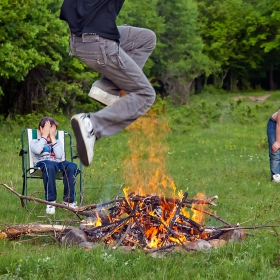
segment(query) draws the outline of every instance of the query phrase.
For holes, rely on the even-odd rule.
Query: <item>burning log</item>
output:
[[[80,228],[84,230],[88,236],[89,240],[93,242],[102,241],[108,244],[115,244],[115,247],[122,245],[125,246],[133,246],[137,244],[147,249],[164,247],[165,248],[173,247],[178,245],[186,247],[188,243],[193,242],[199,239],[209,240],[218,238],[224,233],[221,229],[208,228],[204,225],[195,221],[188,217],[183,213],[186,208],[190,208],[194,211],[205,213],[221,222],[224,222],[228,226],[233,227],[228,223],[208,211],[194,207],[194,205],[201,205],[210,204],[212,205],[217,196],[208,199],[196,200],[198,199],[187,200],[188,193],[185,193],[181,200],[162,197],[154,195],[141,196],[131,192],[126,198],[120,199],[104,213],[96,210],[96,216],[94,220],[88,218],[81,224]],[[83,207],[88,210],[93,209],[99,209],[95,205]]]

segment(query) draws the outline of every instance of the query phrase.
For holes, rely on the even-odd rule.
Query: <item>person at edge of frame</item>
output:
[[[280,183],[280,107],[279,110],[273,114],[272,115],[269,119],[267,125],[267,129],[268,147],[269,151],[270,167],[270,179],[275,181],[276,183]]]

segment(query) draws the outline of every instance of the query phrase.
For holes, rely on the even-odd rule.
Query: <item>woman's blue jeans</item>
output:
[[[280,174],[280,150],[279,148],[276,152],[272,152],[272,146],[276,141],[276,125],[277,125],[276,121],[271,118],[270,118],[267,124],[267,128],[268,146],[269,152],[270,166],[271,176],[271,180],[273,180],[273,175],[278,174]]]

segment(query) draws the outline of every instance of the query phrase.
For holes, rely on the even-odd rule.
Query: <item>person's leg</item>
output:
[[[120,44],[121,48],[132,58],[141,69],[143,68],[148,58],[153,51],[156,45],[156,36],[154,32],[148,29],[130,26],[119,26],[118,29],[121,35]]]
[[[271,180],[273,180],[273,175],[278,174],[280,174],[280,150],[275,151],[277,152],[272,152],[272,146],[276,141],[276,121],[275,121],[271,118],[270,118],[267,124],[267,132],[268,142],[269,156],[270,162]]]
[[[45,200],[48,201],[56,201],[56,196],[57,196],[55,179],[56,177],[56,173],[57,173],[59,169],[58,167],[58,163],[52,161],[44,160],[46,161],[41,161],[36,164],[36,166],[40,168],[42,170],[42,174],[45,192]]]
[[[76,164],[72,162],[64,161],[60,163],[59,164],[59,169],[62,171],[63,177],[64,190],[63,201],[70,203],[73,203],[75,200],[75,195],[76,195],[75,191],[76,175],[77,177],[78,168],[77,164]]]
[[[127,92],[127,95],[111,105],[106,107],[94,114],[90,114],[90,118],[96,139],[98,139],[103,136],[110,136],[120,131],[141,116],[145,114],[152,105],[155,99],[155,91],[141,69],[131,57],[119,46],[118,42],[103,38],[96,35],[85,34],[81,37],[72,37],[72,50],[75,55],[92,69],[100,73],[110,80],[119,88]]]
[[[149,56],[150,56],[156,45],[156,37],[154,32],[148,29],[141,28],[130,26],[117,26],[121,36],[120,41],[120,47],[125,51],[127,55],[133,59],[138,66],[142,69],[144,66]],[[93,86],[95,86],[110,94],[119,96],[121,89],[105,76],[102,76],[100,81],[93,82]]]

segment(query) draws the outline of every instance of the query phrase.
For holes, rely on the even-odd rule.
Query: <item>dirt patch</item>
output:
[[[271,94],[266,94],[262,96],[246,96],[242,95],[233,97],[232,100],[237,101],[241,99],[245,99],[246,98],[252,101],[258,102],[262,102],[266,100],[267,98],[271,96]]]

